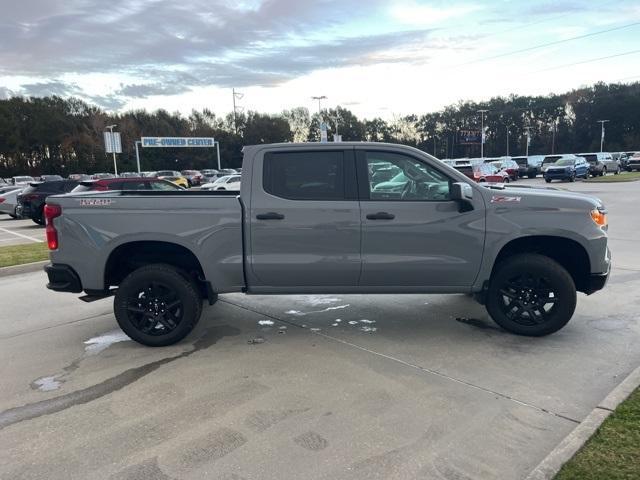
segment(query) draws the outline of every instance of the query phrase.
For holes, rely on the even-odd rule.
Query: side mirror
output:
[[[452,200],[457,201],[467,201],[473,199],[473,189],[469,184],[461,182],[456,182],[451,185],[451,189],[450,196]]]
[[[473,188],[469,184],[461,182],[451,183],[450,196],[451,200],[456,201],[459,206],[458,210],[460,213],[469,211],[473,210],[473,205],[471,201],[473,197]]]

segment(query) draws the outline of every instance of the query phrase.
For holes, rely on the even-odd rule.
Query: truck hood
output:
[[[588,209],[600,208],[604,208],[603,202],[598,198],[590,195],[558,189],[551,187],[543,187],[521,186],[510,185],[506,186],[496,184],[485,187],[484,195],[488,203],[501,204],[521,205],[524,207],[542,207],[547,208],[584,205]]]

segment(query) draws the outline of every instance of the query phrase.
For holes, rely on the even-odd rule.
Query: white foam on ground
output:
[[[377,328],[375,327],[370,327],[364,326],[360,328],[361,331],[369,333],[372,333],[377,331]]]
[[[325,309],[316,311],[304,312],[297,310],[289,310],[284,313],[286,314],[298,316],[304,316],[313,314],[322,313],[329,311],[342,309],[346,308],[350,306],[350,304],[345,304],[347,305],[341,305],[337,306],[329,307]]]
[[[258,321],[258,324],[262,326],[273,326],[274,324],[275,323],[271,320],[262,320]]]
[[[91,338],[84,342],[85,346],[85,352],[90,355],[94,355],[98,354],[112,345],[120,342],[132,340],[121,330],[113,330],[102,335]]]
[[[38,390],[43,391],[50,391],[57,390],[62,384],[62,382],[56,379],[61,375],[55,375],[53,376],[43,377],[38,379],[33,382],[37,386]]]
[[[362,319],[361,321],[360,319],[360,323],[369,324],[377,323],[374,321],[366,319]]]

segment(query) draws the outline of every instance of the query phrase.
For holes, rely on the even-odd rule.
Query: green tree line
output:
[[[336,132],[346,141],[380,141],[409,144],[442,158],[479,156],[481,146],[462,144],[460,131],[480,129],[480,109],[488,110],[484,121],[486,137],[484,156],[519,155],[525,154],[529,129],[529,154],[565,153],[600,150],[600,120],[607,120],[605,151],[640,150],[640,81],[632,84],[598,84],[564,93],[545,96],[521,96],[497,97],[485,102],[462,101],[434,113],[394,116],[390,119],[360,119],[349,110],[341,107],[311,113],[301,106],[272,115],[251,111],[220,116],[209,110],[193,111],[187,116],[162,110],[151,112],[140,110],[111,114],[76,98],[65,99],[55,96],[40,98],[16,97],[0,100],[0,176],[51,174],[90,173],[113,170],[111,155],[104,153],[103,134],[107,125],[115,124],[122,137],[123,153],[118,156],[119,171],[136,171],[135,141],[142,136],[195,136],[214,137],[219,143],[223,167],[240,167],[242,160],[242,147],[249,144],[300,141],[318,141],[321,120],[328,125],[329,141]],[[216,168],[215,149],[141,149],[142,170],[201,168]]]

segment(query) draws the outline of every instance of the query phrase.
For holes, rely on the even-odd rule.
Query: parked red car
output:
[[[484,183],[484,182],[495,183],[509,183],[509,174],[505,171],[499,171],[496,166],[489,163],[485,163],[483,164],[479,164],[473,165],[469,164],[465,165],[456,165],[455,168],[462,173],[474,181]]]
[[[496,167],[499,171],[504,171],[508,174],[510,181],[517,181],[519,174],[519,165],[515,161],[511,160],[500,160],[496,161],[489,162]]]
[[[91,191],[124,190],[145,190],[170,191],[183,190],[179,186],[169,181],[153,177],[128,177],[124,178],[107,178],[95,180],[88,180],[80,182],[78,186],[73,189],[71,193]]]

